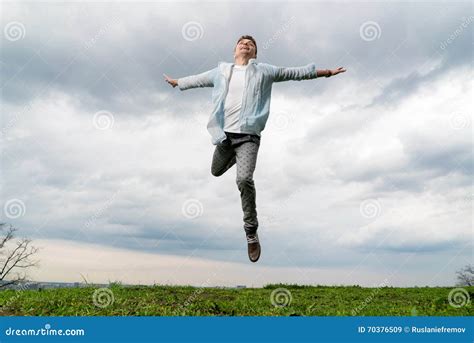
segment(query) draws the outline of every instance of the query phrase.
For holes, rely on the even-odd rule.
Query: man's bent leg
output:
[[[220,144],[216,146],[213,156],[211,167],[211,173],[215,176],[219,176],[223,174],[236,163],[236,156],[234,148],[228,144]]]
[[[255,170],[258,151],[260,145],[252,141],[248,141],[243,143],[235,148],[237,163],[237,175],[236,182],[241,195],[241,199],[245,232],[248,234],[252,234],[257,231],[258,225],[256,206],[256,192],[253,178],[253,174]]]

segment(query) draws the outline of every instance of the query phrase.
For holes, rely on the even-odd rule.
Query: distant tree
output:
[[[38,249],[31,245],[32,240],[25,238],[19,239],[15,242],[13,241],[14,237],[14,233],[18,230],[10,225],[6,229],[6,223],[0,223],[0,289],[4,287],[26,281],[26,269],[38,265],[39,261],[32,260],[33,255],[37,253]]]
[[[474,286],[474,265],[466,265],[465,267],[460,270],[456,272],[459,286]]]

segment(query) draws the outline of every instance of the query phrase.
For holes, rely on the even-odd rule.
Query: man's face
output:
[[[251,40],[247,39],[243,39],[241,40],[240,40],[235,49],[235,58],[239,57],[240,56],[245,56],[251,58],[255,58],[256,48],[254,44]]]

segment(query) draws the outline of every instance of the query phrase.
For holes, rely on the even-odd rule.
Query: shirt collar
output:
[[[250,58],[248,62],[247,66],[251,64],[256,64],[257,62],[256,63],[256,58]],[[235,64],[235,62],[232,62],[232,66],[236,65]]]

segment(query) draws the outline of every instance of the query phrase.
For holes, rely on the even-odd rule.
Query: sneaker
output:
[[[246,234],[248,246],[248,254],[250,261],[255,262],[257,262],[260,256],[261,251],[261,247],[259,241],[258,234],[257,233],[253,234]]]

